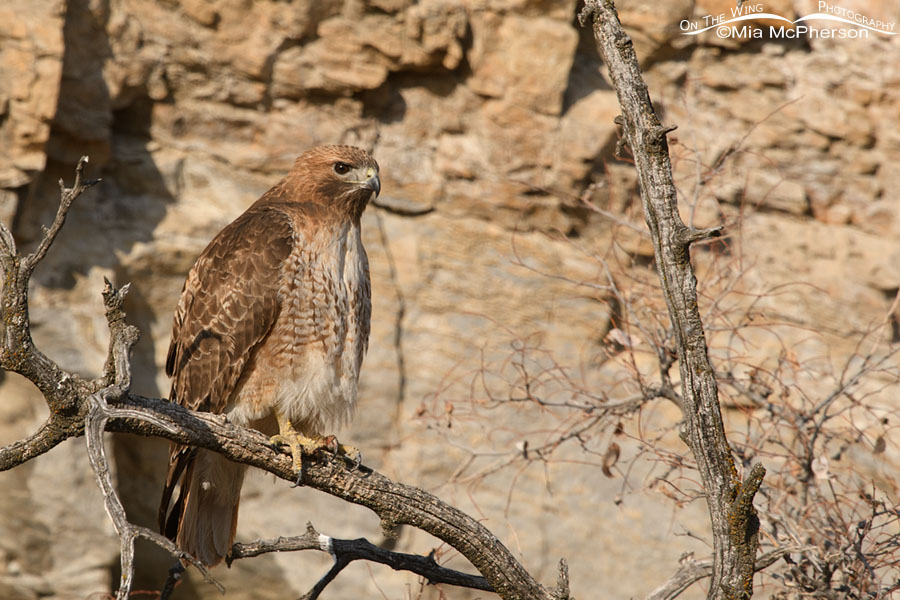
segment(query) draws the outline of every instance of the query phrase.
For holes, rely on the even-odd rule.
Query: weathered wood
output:
[[[675,127],[662,125],[654,109],[630,38],[622,28],[611,0],[586,0],[580,19],[583,26],[588,17],[593,17],[593,32],[601,55],[608,68],[622,111],[623,141],[631,148],[638,177],[644,214],[653,241],[656,264],[676,343],[682,384],[683,438],[694,455],[706,494],[713,532],[713,554],[712,579],[708,596],[709,600],[749,598],[752,594],[752,578],[756,553],[758,523],[752,501],[766,471],[758,464],[743,483],[739,478],[725,434],[718,398],[717,382],[711,365],[697,301],[696,280],[690,260],[690,243],[718,234],[720,228],[699,230],[685,226],[678,212],[676,188],[673,180],[666,136]]]

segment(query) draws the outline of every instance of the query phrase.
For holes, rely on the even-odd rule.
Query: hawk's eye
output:
[[[343,175],[347,173],[351,170],[351,166],[349,164],[342,162],[336,162],[333,167],[335,172],[340,175]]]

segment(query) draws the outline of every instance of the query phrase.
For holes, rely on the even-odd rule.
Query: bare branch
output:
[[[536,582],[504,546],[479,522],[421,489],[395,482],[363,465],[354,469],[354,463],[340,457],[304,464],[302,484],[373,510],[386,523],[393,525],[405,524],[414,526],[448,543],[466,557],[504,599],[554,599],[554,594]],[[107,430],[162,437],[177,442],[216,451],[230,460],[264,469],[282,479],[293,482],[298,478],[290,457],[271,446],[267,437],[258,431],[241,427],[231,423],[222,415],[192,412],[163,400],[129,395],[110,409],[127,408],[140,414],[140,420],[130,417],[110,419]]]
[[[135,528],[127,522],[108,476],[100,433],[103,429],[155,436],[216,451],[231,460],[258,467],[292,483],[297,479],[291,458],[271,446],[267,437],[257,431],[230,424],[223,415],[195,413],[161,399],[147,398],[126,394],[119,400],[113,399],[122,391],[116,385],[102,390],[89,399],[93,407],[87,425],[91,461],[107,503],[107,509],[122,538],[123,575],[129,573],[133,539],[137,535],[148,538],[172,551],[159,537]],[[394,482],[364,466],[354,470],[351,463],[335,460],[304,464],[303,484],[374,510],[387,523],[413,525],[441,539],[461,552],[479,570],[503,598],[554,599],[553,595],[534,580],[499,541],[477,521],[420,489]],[[72,424],[66,437],[73,437],[85,431]],[[174,554],[183,560],[189,558],[181,554]],[[116,403],[106,407],[106,400]]]
[[[752,576],[758,543],[752,498],[762,479],[762,474],[745,487],[741,484],[725,434],[718,398],[717,384],[711,364],[697,301],[696,280],[690,260],[689,243],[717,232],[715,228],[701,232],[687,227],[680,219],[666,136],[672,129],[661,124],[651,102],[631,40],[623,30],[611,0],[587,0],[579,19],[583,25],[592,15],[594,36],[617,94],[622,113],[616,122],[623,127],[623,138],[631,148],[638,176],[645,218],[651,233],[657,267],[676,343],[682,384],[683,438],[695,457],[704,487],[713,528],[713,572],[708,599],[749,598],[752,594]],[[736,497],[745,489],[750,497],[742,496],[738,504],[743,517],[732,521]],[[735,531],[738,526],[746,527],[744,531]]]
[[[232,560],[256,556],[266,553],[305,550],[317,550],[329,553],[334,559],[335,563],[331,570],[304,596],[304,600],[315,600],[324,589],[345,566],[356,560],[364,560],[387,565],[396,570],[410,571],[424,577],[432,584],[445,584],[487,591],[494,590],[483,577],[464,573],[443,567],[436,563],[432,554],[422,556],[395,552],[380,548],[363,538],[350,540],[332,538],[321,534],[308,522],[306,533],[302,536],[282,537],[272,540],[259,540],[249,543],[235,543],[228,558],[229,566]]]
[[[84,181],[84,169],[89,160],[89,156],[82,156],[79,160],[76,167],[76,177],[72,188],[66,188],[63,181],[59,182],[61,194],[60,204],[55,218],[50,227],[44,229],[44,234],[36,250],[31,254],[25,257],[22,263],[24,271],[27,275],[31,274],[36,265],[43,259],[64,224],[68,211],[73,201],[81,195],[84,191],[100,182],[100,179]]]
[[[120,392],[114,387],[99,391],[90,398],[91,406],[85,425],[85,430],[89,461],[95,474],[105,502],[105,508],[120,538],[121,583],[116,595],[117,600],[124,600],[129,597],[134,575],[134,542],[137,537],[142,537],[169,551],[173,556],[198,568],[205,581],[214,585],[224,594],[224,588],[212,578],[204,565],[179,549],[167,538],[145,528],[134,525],[128,521],[126,513],[113,484],[103,441],[103,434],[108,420],[115,415],[120,417],[124,412],[130,418],[148,418],[149,422],[167,427],[165,423],[150,415],[131,410],[121,411],[109,408],[106,398]]]
[[[0,296],[0,368],[16,372],[24,376],[34,383],[44,396],[50,408],[51,416],[48,427],[55,427],[70,432],[74,422],[53,421],[56,415],[69,414],[82,410],[81,416],[86,415],[86,404],[78,402],[99,389],[102,385],[91,385],[79,376],[64,371],[35,347],[31,338],[28,307],[28,288],[31,275],[35,267],[44,257],[61,229],[71,202],[97,181],[83,181],[83,171],[88,157],[82,157],[76,170],[76,181],[72,189],[63,188],[56,217],[50,228],[46,230],[35,252],[23,257],[17,254],[13,237],[6,227],[0,227],[0,236],[3,242],[0,252],[0,266],[3,284]],[[52,438],[43,438],[45,442]]]
[[[682,558],[681,567],[664,583],[648,595],[646,600],[672,600],[678,596],[689,587],[695,583],[705,578],[709,577],[712,573],[712,560],[697,561],[691,556]]]
[[[109,385],[93,394],[87,400],[90,406],[84,425],[89,460],[105,502],[105,508],[120,538],[121,581],[116,596],[118,600],[125,600],[130,596],[134,575],[135,538],[144,537],[167,550],[178,559],[191,563],[199,569],[206,581],[213,584],[224,593],[224,588],[210,577],[204,565],[182,552],[170,541],[163,536],[129,522],[123,506],[113,484],[103,441],[103,433],[110,418],[123,418],[140,419],[170,432],[174,431],[166,422],[152,415],[129,409],[111,409],[107,402],[118,400],[127,395],[131,382],[131,351],[140,336],[137,328],[126,324],[123,304],[130,285],[117,289],[106,279],[103,295],[110,332],[110,344],[105,379],[109,380]]]
[[[47,452],[68,438],[80,435],[81,429],[80,425],[68,428],[58,426],[58,422],[51,417],[33,434],[26,438],[7,445],[0,448],[0,471],[9,470]]]
[[[106,401],[101,392],[91,397],[92,406],[87,419],[85,429],[89,461],[96,475],[101,492],[104,498],[106,510],[120,538],[121,583],[116,595],[117,600],[125,600],[130,594],[134,573],[134,537],[133,526],[128,522],[125,512],[111,479],[103,442],[103,432],[108,418],[103,409],[106,407]]]

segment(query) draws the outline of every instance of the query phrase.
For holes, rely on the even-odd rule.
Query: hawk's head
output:
[[[289,177],[303,195],[303,200],[332,206],[345,210],[353,217],[358,219],[369,201],[379,194],[381,188],[379,176],[379,166],[372,156],[362,149],[350,146],[320,146],[307,151],[296,160]]]

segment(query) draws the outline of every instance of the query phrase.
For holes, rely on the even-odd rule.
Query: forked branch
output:
[[[19,255],[12,233],[0,222],[0,269],[3,275],[0,296],[0,368],[16,372],[30,379],[43,394],[51,410],[51,417],[40,436],[33,436],[27,445],[20,445],[7,452],[0,451],[0,464],[23,459],[48,450],[70,435],[70,422],[56,417],[85,408],[77,402],[101,387],[71,373],[66,373],[35,347],[31,338],[28,313],[28,287],[34,268],[44,258],[63,225],[72,202],[98,181],[84,181],[83,172],[89,158],[81,157],[76,168],[76,180],[72,188],[68,188],[60,181],[61,192],[60,203],[55,219],[49,228],[44,228],[42,237],[35,251],[24,256]]]
[[[233,560],[257,556],[269,552],[280,552],[304,550],[318,550],[330,554],[334,560],[334,566],[315,585],[308,593],[303,596],[301,600],[316,600],[324,589],[337,575],[344,568],[355,560],[365,560],[389,566],[394,569],[413,572],[425,578],[431,584],[446,584],[487,591],[493,590],[490,584],[482,577],[448,569],[437,564],[432,554],[424,556],[394,552],[381,548],[362,538],[350,540],[333,538],[321,534],[308,522],[306,532],[303,536],[281,537],[274,540],[259,540],[249,543],[236,543],[228,560],[230,564]]]
[[[36,250],[24,258],[22,262],[24,268],[29,276],[33,271],[35,267],[44,257],[65,223],[66,217],[73,201],[89,188],[99,183],[102,179],[90,180],[84,180],[84,169],[89,161],[88,156],[82,156],[76,166],[76,176],[72,188],[66,188],[63,179],[59,180],[61,199],[55,219],[49,228],[42,227],[43,235]]]

